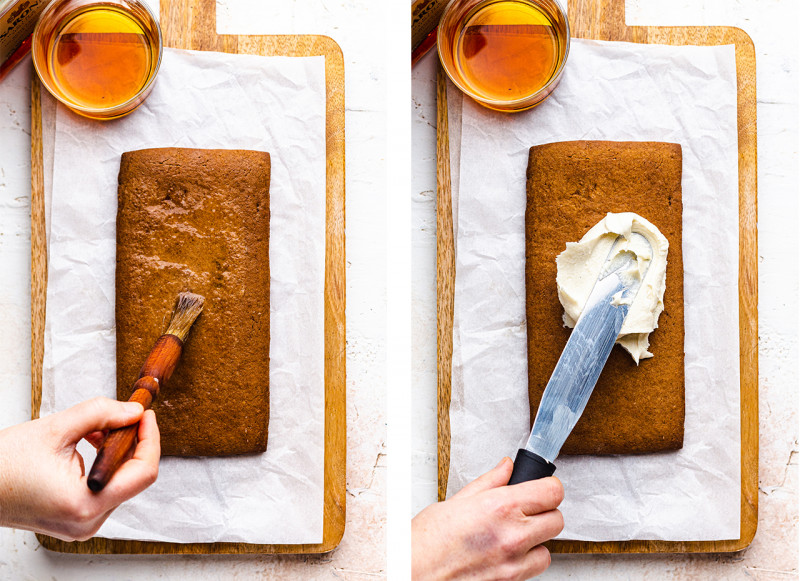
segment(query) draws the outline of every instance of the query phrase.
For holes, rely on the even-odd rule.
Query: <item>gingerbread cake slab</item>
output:
[[[150,349],[163,330],[177,293],[186,290],[205,295],[205,306],[185,345],[181,362],[154,405],[160,428],[163,455],[214,456],[261,452],[266,451],[269,413],[269,283],[269,202],[270,154],[258,151],[156,148],[123,153],[121,161],[118,194],[116,288],[117,398],[126,400]]]
[[[679,449],[683,444],[685,406],[681,180],[682,168],[681,148],[679,144],[647,142],[574,141],[546,144],[530,148],[527,175],[526,244],[526,301],[529,389],[531,418],[535,417],[543,391],[569,336],[570,330],[564,326],[556,283],[556,257],[569,242],[577,241],[609,212],[635,212],[651,222],[667,237],[669,244],[664,310],[650,339],[653,358],[642,360],[638,366],[620,346],[614,347],[583,414],[561,451],[562,454],[624,454],[654,452]]]

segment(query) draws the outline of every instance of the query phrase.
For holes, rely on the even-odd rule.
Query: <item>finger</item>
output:
[[[547,477],[537,480],[524,482],[508,487],[508,492],[511,496],[511,502],[517,505],[524,515],[533,515],[552,510],[558,507],[564,498],[563,484],[557,477]]]
[[[160,455],[160,435],[153,410],[147,410],[142,417],[139,425],[138,436],[139,441],[131,458],[123,463],[103,490],[97,495],[102,497],[107,507],[115,507],[149,487],[157,478]]]
[[[524,526],[527,534],[528,546],[533,547],[551,539],[560,534],[564,527],[564,521],[562,513],[556,509],[525,518]]]
[[[541,574],[548,568],[551,562],[551,556],[549,550],[541,544],[532,549],[522,557],[520,564],[520,572],[519,579],[527,579]]]
[[[479,492],[506,485],[510,478],[513,467],[513,463],[510,458],[504,457],[493,469],[482,475],[461,489],[454,497],[466,498]]]
[[[147,410],[143,416],[143,420],[140,424],[138,432],[139,445],[137,446],[135,455],[142,459],[147,459],[146,454],[151,454],[150,460],[157,465],[160,458],[161,451],[160,442],[160,434],[155,413],[153,410]],[[143,441],[148,447],[140,448]]]
[[[121,402],[107,398],[98,397],[83,402],[49,417],[51,422],[55,423],[69,443],[75,443],[88,434],[95,431],[121,427],[132,424],[141,418],[143,411],[142,405],[136,402]]]
[[[102,430],[98,430],[85,435],[84,439],[96,449],[98,449],[102,445],[105,440],[107,436],[106,432]]]

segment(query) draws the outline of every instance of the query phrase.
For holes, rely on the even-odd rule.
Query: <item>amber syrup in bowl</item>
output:
[[[439,26],[438,39],[439,52],[443,67],[453,82],[468,95],[485,106],[502,111],[518,111],[528,109],[542,102],[558,84],[569,50],[569,26],[565,14],[556,0],[453,0],[446,8]]]
[[[77,113],[96,119],[112,119],[128,114],[141,104],[150,92],[160,64],[162,49],[161,33],[155,18],[143,3],[133,0],[115,0],[100,2],[81,0],[56,0],[43,14],[34,33],[33,46],[34,63],[42,83],[58,99]]]

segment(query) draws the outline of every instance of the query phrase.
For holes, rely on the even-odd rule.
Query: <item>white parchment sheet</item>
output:
[[[740,526],[740,452],[738,308],[738,170],[735,47],[680,47],[574,40],[561,84],[548,101],[533,110],[516,114],[493,113],[451,89],[449,97],[461,102],[462,114],[450,120],[461,131],[460,158],[454,216],[457,226],[455,307],[451,418],[451,459],[448,494],[456,491],[508,455],[513,458],[529,430],[524,281],[524,221],[528,151],[533,145],[568,140],[619,140],[680,142],[683,152],[683,258],[684,262],[686,415],[684,448],[678,452],[634,456],[557,458],[557,473],[567,492],[562,508],[566,525],[560,538],[597,541],[638,539],[711,540],[738,538]]]
[[[271,409],[268,448],[264,454],[225,458],[163,458],[157,483],[115,511],[97,534],[104,537],[185,542],[317,543],[322,541],[324,442],[324,267],[326,178],[324,57],[263,57],[165,49],[161,69],[152,94],[139,110],[119,120],[105,122],[87,121],[59,105],[56,114],[49,249],[49,266],[42,415],[58,411],[93,396],[116,396],[114,305],[117,186],[120,156],[124,151],[164,146],[263,150],[271,154],[270,223],[271,310],[270,377]],[[81,448],[89,466],[95,454],[89,445]]]

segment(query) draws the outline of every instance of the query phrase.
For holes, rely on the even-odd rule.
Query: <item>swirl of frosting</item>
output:
[[[628,242],[623,248],[636,254],[639,272],[644,274],[642,285],[631,306],[616,342],[629,352],[638,365],[640,359],[654,357],[649,351],[649,335],[657,326],[659,316],[664,309],[663,296],[665,289],[668,241],[652,223],[635,213],[610,213],[582,237],[580,241],[567,243],[566,248],[557,258],[557,283],[559,299],[564,309],[563,321],[566,326],[574,328],[609,252],[616,239],[621,235]],[[651,245],[636,244],[636,237],[630,237],[633,232],[643,235]]]

